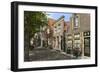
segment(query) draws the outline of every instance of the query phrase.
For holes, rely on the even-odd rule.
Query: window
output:
[[[57,25],[60,26],[60,24]]]
[[[67,43],[68,47],[71,47],[72,49],[72,40],[69,40]]]
[[[74,26],[76,29],[79,25],[79,19],[77,15],[75,15],[74,20]]]
[[[74,47],[76,48],[80,48],[80,42],[81,44],[80,40],[75,40],[74,43]]]
[[[90,31],[86,31],[88,32],[84,32],[84,36],[90,36]]]

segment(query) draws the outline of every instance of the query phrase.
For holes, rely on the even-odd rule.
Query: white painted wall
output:
[[[11,45],[10,42],[11,38],[10,40],[10,28],[11,30],[10,24],[11,20],[9,19],[11,19],[10,8],[10,2],[13,1],[15,0],[12,0],[0,0],[0,73],[12,73],[10,70],[10,52],[11,54],[10,45]],[[79,4],[84,5],[93,5],[93,6],[97,5],[99,8],[98,7],[99,11],[98,9],[99,12],[97,13],[100,13],[100,7],[99,3],[100,5],[100,0],[20,0],[22,1],[42,2],[49,3],[54,3],[69,4],[76,4],[81,5]],[[58,73],[62,73],[60,72],[67,73],[65,72],[70,73],[81,73],[79,72],[84,73],[88,73],[86,72],[95,73],[99,73],[100,71],[100,65],[98,67],[85,68],[81,68],[67,69],[52,70],[38,71],[34,71],[37,73],[56,73],[54,72]],[[100,56],[100,45],[98,48],[98,53],[99,53],[98,55]],[[100,64],[100,57],[97,57],[99,58],[98,60],[99,64]],[[99,32],[98,37],[100,37],[100,33]],[[100,17],[98,17],[98,21],[100,18]],[[32,72],[30,71],[30,73],[34,73]],[[99,23],[97,24],[100,24],[100,20]],[[16,0],[16,1],[20,1],[18,0]],[[100,16],[100,14],[97,15]],[[100,25],[97,26],[100,27]],[[97,30],[100,31],[100,29]],[[99,41],[100,39],[100,38],[98,39]],[[100,42],[100,41],[98,42],[99,44]],[[21,73],[23,73],[22,71]]]

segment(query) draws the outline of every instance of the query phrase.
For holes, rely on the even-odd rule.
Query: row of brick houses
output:
[[[80,14],[79,13],[77,14],[73,14],[70,20],[70,26],[69,31],[68,31],[66,36],[67,40],[67,51],[70,50],[70,52],[68,53],[73,54],[73,51],[72,50],[76,49],[74,48],[79,48],[80,52],[81,52],[81,56],[84,57],[85,56],[90,57],[90,14],[82,14],[84,13]]]
[[[51,41],[52,45],[51,45],[53,49],[60,50],[64,51],[64,41],[66,41],[62,38],[64,38],[64,33],[66,33],[67,29],[66,25],[67,27],[67,25],[65,21],[64,20],[64,16],[61,16],[58,20],[48,19],[48,24],[50,28],[50,31],[53,33],[49,35],[51,35],[51,39],[50,37]]]
[[[57,20],[54,24],[54,28],[53,37],[54,38],[53,43],[53,47],[54,49],[58,49],[61,50],[62,49],[61,45],[62,47],[62,38],[63,34],[64,30],[63,32],[64,26],[64,16],[63,16]]]
[[[71,19],[70,17],[70,21],[66,22],[65,23],[64,16],[62,16],[57,20],[52,19],[48,19],[48,28],[49,32],[48,37],[48,45],[51,45],[53,49],[60,50],[68,54],[74,55],[73,54],[73,49],[74,51],[77,47],[81,53],[81,55],[79,56],[83,57],[85,56],[90,57],[90,14],[76,13],[78,14],[72,14]]]
[[[74,48],[79,48],[80,52],[81,52],[81,56],[84,57],[85,56],[90,57],[90,14],[82,14],[84,13],[80,14],[79,13],[77,14],[73,14],[73,15],[70,20],[72,20],[70,22],[70,26],[69,33],[68,31],[66,37],[67,35],[66,39],[67,37],[67,47],[69,51],[70,49],[70,52],[68,53],[73,54],[73,51],[72,50],[76,49]]]

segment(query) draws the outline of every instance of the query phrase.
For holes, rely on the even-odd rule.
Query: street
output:
[[[74,59],[70,56],[69,56],[66,54],[58,50],[51,49],[45,48],[37,48],[33,49],[33,50],[29,52],[29,61],[41,61],[54,60],[66,60],[64,59],[68,60],[66,59],[70,60],[68,59]]]

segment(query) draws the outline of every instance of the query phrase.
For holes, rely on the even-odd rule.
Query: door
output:
[[[86,56],[90,57],[90,37],[85,37],[84,40],[84,56]]]

